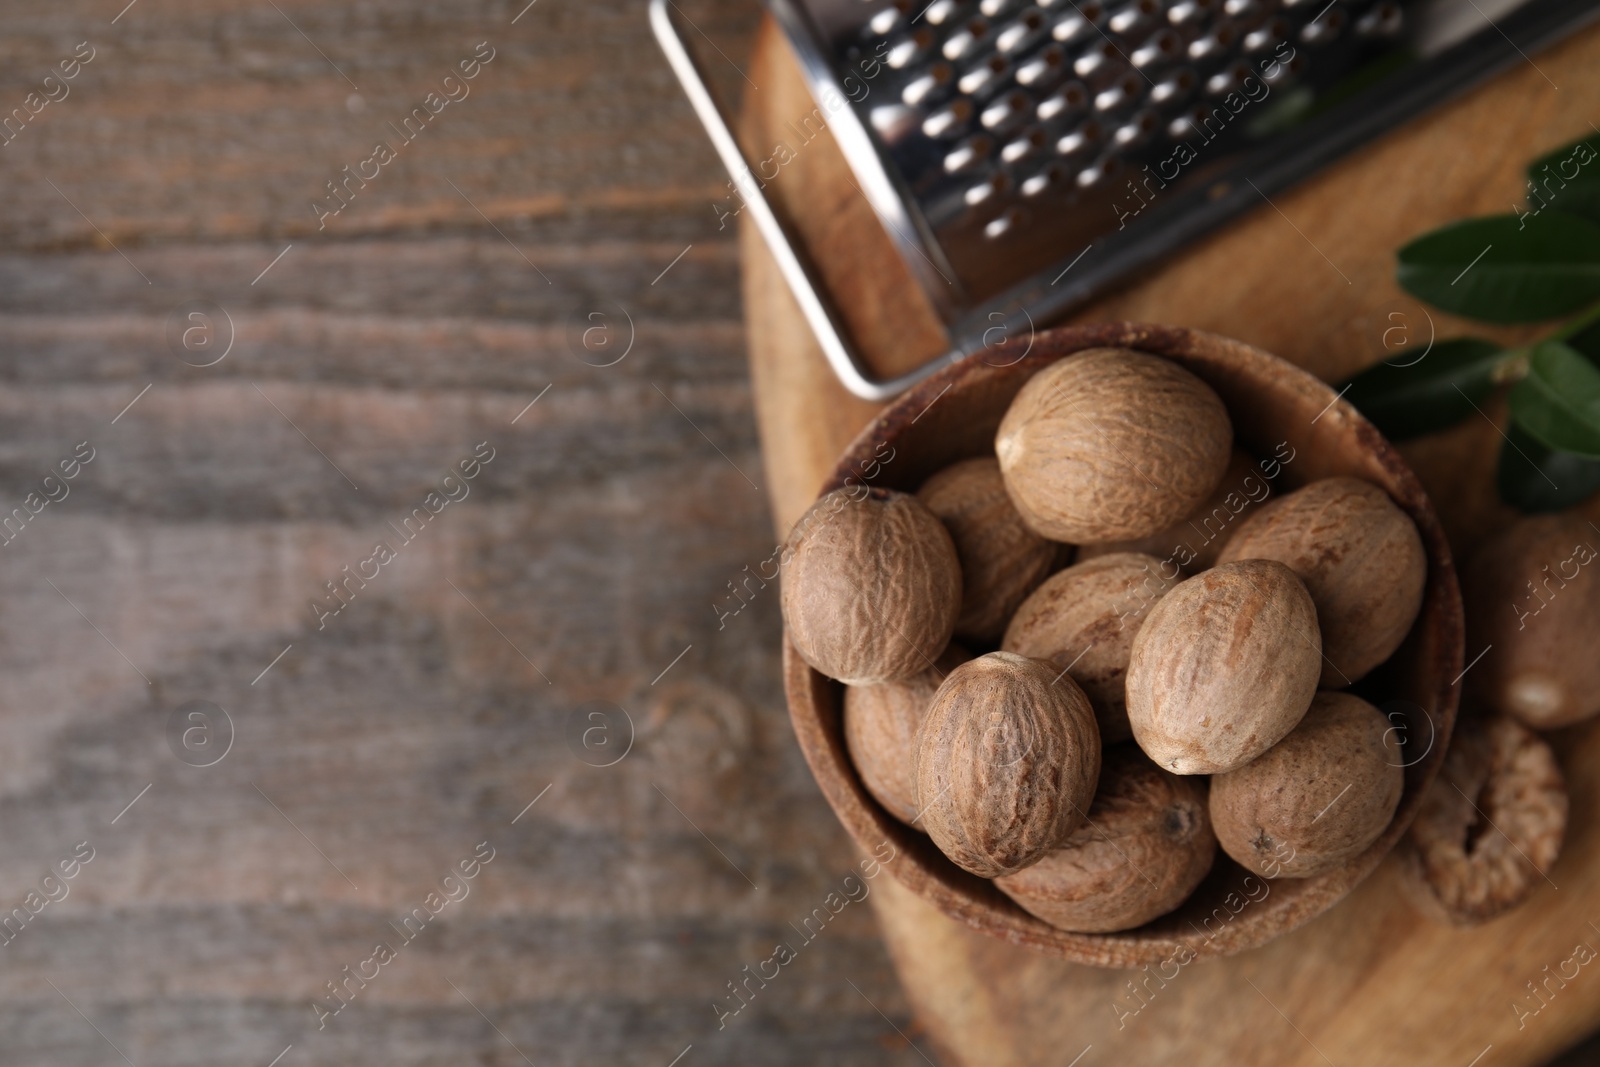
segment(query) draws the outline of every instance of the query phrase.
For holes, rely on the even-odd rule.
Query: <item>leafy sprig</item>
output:
[[[1510,417],[1495,479],[1502,500],[1524,512],[1561,511],[1600,490],[1600,137],[1592,137],[1554,151],[1529,165],[1528,212],[1462,220],[1417,238],[1398,251],[1397,282],[1406,292],[1437,308],[1465,318],[1498,325],[1544,322],[1567,316],[1565,324],[1530,344],[1509,348],[1485,339],[1462,337],[1435,343],[1422,358],[1381,363],[1352,378],[1345,395],[1391,439],[1400,441],[1444,430],[1467,418],[1498,393],[1505,392]]]

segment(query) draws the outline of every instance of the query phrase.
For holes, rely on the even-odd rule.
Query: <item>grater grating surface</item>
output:
[[[739,211],[749,209],[826,355],[848,388],[866,399],[883,399],[1003,336],[1092,299],[1113,284],[1418,112],[1600,17],[1597,0],[763,0],[796,52],[817,107],[791,127],[802,145],[825,131],[835,138],[868,201],[944,323],[950,347],[946,355],[894,380],[876,380],[857,357],[787,228],[763,197],[771,157],[751,169],[673,21],[673,0],[649,0],[656,35],[732,177]]]
[[[1194,181],[1225,166],[1233,153],[1283,127],[1349,74],[1394,48],[1405,26],[1405,5],[1397,0],[1144,0],[1120,4],[1086,0],[931,0],[896,0],[887,4],[820,0],[808,5],[843,69],[857,72],[860,89],[848,94],[901,194],[914,203],[932,267],[944,276],[931,288],[947,311],[982,301],[1107,231],[1123,229],[1176,185]]]

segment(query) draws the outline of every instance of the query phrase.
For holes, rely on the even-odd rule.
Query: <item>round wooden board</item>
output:
[[[908,996],[947,1062],[986,1067],[1042,1064],[1327,1065],[1395,1064],[1448,1067],[1536,1065],[1583,1036],[1600,1016],[1600,979],[1583,973],[1540,1001],[1529,990],[1582,944],[1600,945],[1600,794],[1591,769],[1600,765],[1600,727],[1593,723],[1552,735],[1572,787],[1572,822],[1566,849],[1545,885],[1518,911],[1474,930],[1449,929],[1426,922],[1405,903],[1393,857],[1329,914],[1259,950],[1175,968],[1117,971],[1071,965],[979,934],[946,917],[891,880],[872,899]],[[1588,133],[1593,101],[1600,98],[1600,29],[1593,29],[1396,131],[1171,259],[1164,267],[1072,318],[1163,322],[1215,331],[1270,350],[1333,382],[1378,359],[1397,344],[1468,332],[1519,341],[1528,331],[1488,331],[1423,308],[1393,285],[1393,250],[1417,234],[1461,216],[1506,211],[1521,197],[1523,164],[1543,151]],[[941,349],[938,326],[854,185],[830,135],[802,137],[813,105],[782,36],[769,21],[757,37],[741,131],[746,145],[764,158],[783,144],[791,157],[767,191],[797,230],[871,363],[882,373],[906,369]],[[786,531],[813,498],[840,452],[878,408],[850,397],[833,377],[758,235],[742,225],[744,296],[759,423],[776,526]],[[1402,449],[1432,494],[1459,558],[1511,517],[1493,498],[1489,479],[1500,436],[1486,420]]]

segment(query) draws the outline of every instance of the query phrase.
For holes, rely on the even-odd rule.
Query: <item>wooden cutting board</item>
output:
[[[1455,930],[1429,924],[1406,904],[1394,858],[1330,913],[1265,948],[1229,959],[1193,963],[1169,977],[1088,968],[1062,962],[978,934],[937,912],[892,881],[872,896],[890,950],[919,1019],[946,1062],[980,1066],[1121,1064],[1501,1067],[1542,1063],[1600,1022],[1600,968],[1587,968],[1537,999],[1530,991],[1585,944],[1600,949],[1600,724],[1554,734],[1572,790],[1572,820],[1564,855],[1531,901],[1477,930]],[[1212,330],[1268,349],[1333,382],[1408,345],[1470,331],[1515,343],[1531,331],[1488,331],[1423,308],[1393,285],[1393,251],[1414,235],[1462,216],[1508,211],[1521,200],[1523,164],[1543,151],[1591,132],[1600,111],[1600,28],[1512,67],[1470,95],[1423,116],[1232,224],[1073,318],[1159,321]],[[800,119],[814,108],[783,37],[769,21],[757,37],[740,133],[755,158],[788,158],[767,193],[794,224],[861,348],[881,374],[905,370],[943,349],[936,320],[889,245],[828,133],[810,137]],[[753,226],[742,225],[744,295],[758,417],[776,526],[785,532],[813,498],[841,449],[878,410],[839,387]],[[1459,558],[1510,519],[1489,488],[1499,432],[1485,419],[1403,450],[1435,498]]]

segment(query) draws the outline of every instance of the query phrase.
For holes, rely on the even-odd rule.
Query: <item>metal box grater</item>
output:
[[[1129,272],[1267,197],[1373,135],[1600,14],[1596,0],[765,0],[793,47],[818,105],[815,120],[831,129],[869,202],[946,326],[951,351],[901,379],[878,381],[861,365],[735,141],[674,25],[672,0],[651,0],[651,17],[658,38],[831,362],[851,391],[870,400],[889,397],[945,364],[981,349],[996,327],[1020,328],[1092,298]]]

